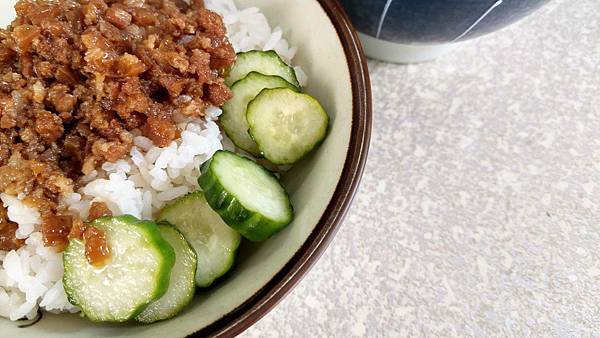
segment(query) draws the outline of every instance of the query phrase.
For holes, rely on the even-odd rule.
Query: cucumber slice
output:
[[[318,101],[311,96],[283,88],[265,89],[248,105],[246,117],[249,125],[249,133],[257,144],[263,156],[274,164],[293,164],[309,153],[325,139],[329,122],[329,117]]]
[[[218,278],[225,274],[232,266],[235,260],[236,251],[241,241],[241,236],[225,224],[218,214],[214,212],[208,204],[202,192],[194,192],[176,200],[162,210],[159,219],[164,220],[174,225],[185,237],[197,254],[196,279],[196,285],[200,287],[208,287]]]
[[[170,282],[168,290],[161,298],[149,304],[142,313],[135,318],[137,322],[147,323],[151,323],[171,318],[175,316],[183,310],[193,300],[195,291],[195,277],[197,262],[196,255],[182,234],[174,227],[169,224],[159,224],[158,226],[162,237],[175,249],[176,260],[170,275]]]
[[[238,53],[236,61],[225,80],[226,84],[230,86],[245,77],[251,72],[255,71],[267,75],[273,75],[280,76],[293,85],[298,88],[300,88],[294,69],[285,63],[275,51],[254,51]]]
[[[104,217],[91,222],[90,226],[96,227],[105,233],[112,256],[107,264],[101,267],[96,267],[88,263],[85,252],[85,244],[83,240],[75,239],[71,240],[63,255],[64,268],[63,285],[69,301],[80,308],[83,314],[94,322],[123,322],[135,317],[151,302],[161,297],[168,289],[171,270],[175,261],[175,254],[172,247],[163,239],[155,222],[141,221],[131,216],[122,216],[118,217]]]
[[[223,105],[223,113],[219,119],[223,128],[226,133],[236,146],[256,156],[260,155],[259,149],[254,141],[248,133],[248,124],[246,118],[246,110],[249,102],[253,100],[263,89],[270,88],[288,88],[297,92],[297,88],[281,77],[264,75],[256,72],[251,72],[244,78],[236,82],[231,88],[234,97]]]
[[[268,238],[288,225],[293,219],[293,209],[286,191],[273,174],[261,166],[248,159],[227,151],[218,151],[211,159],[202,165],[199,183],[205,193],[206,198],[211,207],[216,211],[227,224],[251,241],[261,241]]]

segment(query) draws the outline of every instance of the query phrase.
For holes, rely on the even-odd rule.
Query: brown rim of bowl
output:
[[[347,156],[340,180],[327,208],[316,227],[304,244],[287,264],[260,290],[251,298],[233,311],[201,330],[190,335],[197,336],[232,337],[240,334],[263,317],[293,289],[325,251],[341,224],[349,208],[358,187],[366,162],[371,134],[372,106],[371,89],[367,62],[355,30],[337,0],[317,0],[330,18],[340,38],[346,55],[351,76],[353,100],[352,134]]]

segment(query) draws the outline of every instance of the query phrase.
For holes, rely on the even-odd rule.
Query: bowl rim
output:
[[[239,335],[263,317],[271,310],[296,286],[322,255],[339,229],[356,193],[366,164],[372,128],[372,95],[367,61],[357,33],[338,1],[324,0],[316,0],[327,14],[336,30],[342,44],[348,63],[348,68],[351,75],[351,84],[353,101],[351,135],[349,146],[343,170],[332,198],[314,230],[302,246],[280,271],[251,298],[229,313],[203,329],[190,332],[192,336],[231,337]]]

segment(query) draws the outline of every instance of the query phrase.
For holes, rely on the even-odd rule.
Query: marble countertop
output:
[[[600,0],[556,0],[535,15],[492,36],[473,41],[435,62],[408,66],[370,62],[374,99],[374,125],[371,150],[362,185],[344,225],[326,253],[301,283],[281,304],[242,336],[249,337],[287,337],[521,336],[600,337]]]

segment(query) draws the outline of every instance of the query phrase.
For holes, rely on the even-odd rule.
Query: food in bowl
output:
[[[0,316],[15,320],[36,318],[38,309],[54,312],[78,312],[93,321],[149,323],[173,317],[192,301],[196,287],[209,287],[232,267],[241,238],[263,242],[292,222],[293,212],[287,193],[275,174],[254,161],[263,156],[271,169],[294,164],[316,148],[326,136],[330,118],[316,99],[300,91],[306,79],[300,68],[288,66],[295,52],[282,38],[280,30],[266,37],[242,17],[227,17],[236,8],[232,0],[194,1],[146,0],[76,0],[63,2],[23,0],[16,4],[17,19],[5,30],[0,30],[0,189],[3,206],[0,211]],[[222,113],[223,128],[233,142],[224,137],[218,124]]]

